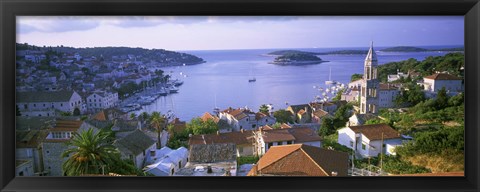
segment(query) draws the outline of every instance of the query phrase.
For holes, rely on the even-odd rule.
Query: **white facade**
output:
[[[79,109],[81,113],[83,110],[83,103],[81,97],[78,93],[74,92],[72,94],[68,100],[58,101],[52,101],[48,98],[48,94],[54,95],[57,92],[51,92],[47,93],[40,93],[45,97],[43,102],[42,99],[33,101],[17,101],[17,105],[22,116],[55,116],[55,109],[64,112],[69,112],[73,114],[75,109]],[[35,92],[32,92],[28,94],[35,94]]]
[[[97,110],[110,108],[116,106],[119,101],[118,97],[118,93],[100,92],[94,92],[94,93],[87,97],[87,108],[90,110],[95,111]]]
[[[188,160],[188,149],[181,147],[175,150],[169,150],[168,153],[162,153],[162,149],[166,148],[170,149],[167,147],[163,148],[155,151],[156,152],[151,151],[150,155],[153,161],[153,163],[144,167],[144,171],[152,174],[156,176],[171,176],[177,171],[182,168],[187,164]]]
[[[437,92],[443,88],[441,87],[445,87],[446,90],[452,92],[461,92],[462,90],[462,85],[461,81],[463,80],[437,80],[426,78],[424,78],[424,84],[423,82],[424,88],[424,90],[432,92]]]
[[[229,111],[223,111],[219,113],[219,119],[221,119],[227,121],[227,123],[231,125],[233,129],[233,131],[248,130],[252,130],[265,125],[270,125],[275,124],[276,120],[275,118],[268,116],[260,117],[257,121],[256,114],[252,112],[247,109],[232,109]],[[243,111],[239,113],[243,115],[238,114],[235,116],[231,114],[239,110],[243,110]]]
[[[347,147],[354,150],[357,157],[365,158],[366,157],[377,157],[383,148],[383,154],[390,155],[395,155],[394,148],[402,144],[401,138],[387,139],[383,140],[384,147],[382,147],[382,140],[370,140],[364,135],[360,133],[356,133],[348,127],[338,130],[338,143]]]
[[[391,108],[395,106],[394,100],[400,93],[400,91],[395,89],[380,89],[379,92],[379,108]]]

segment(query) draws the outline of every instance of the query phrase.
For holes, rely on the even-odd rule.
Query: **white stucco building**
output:
[[[187,164],[188,160],[188,155],[189,155],[188,151],[185,147],[181,147],[175,150],[173,150],[167,147],[163,147],[163,148],[150,151],[150,153],[146,160],[147,166],[143,170],[148,173],[152,174],[156,176],[173,176],[175,172],[183,168]]]
[[[379,84],[379,86],[378,93],[379,93],[378,97],[379,97],[378,101],[379,105],[378,107],[381,108],[390,108],[395,107],[395,103],[394,101],[396,97],[400,94],[400,90],[396,87],[390,84]]]
[[[424,82],[423,81],[424,90],[426,91],[433,92],[437,92],[444,87],[449,92],[461,92],[462,90],[462,79],[456,76],[444,73],[437,73],[423,78]]]
[[[260,113],[255,113],[246,108],[241,108],[235,109],[229,108],[219,113],[219,119],[224,120],[231,125],[234,131],[240,131],[241,129],[248,130],[252,130],[265,125],[271,125],[276,123],[276,119],[266,114]]]
[[[113,107],[117,105],[119,101],[118,93],[114,92],[100,91],[96,91],[89,95],[86,100],[87,106],[87,108],[91,111],[97,111],[101,109],[105,109]]]
[[[304,128],[301,127],[297,128],[287,128],[283,129],[263,130],[257,131],[255,135],[257,151],[257,155],[262,155],[266,153],[272,146],[289,145],[294,144],[304,144],[317,147],[321,147],[322,138],[313,130],[309,128]]]
[[[63,112],[68,112],[74,115],[76,110],[80,113],[85,111],[83,103],[81,97],[77,92],[73,91],[55,91],[51,92],[17,92],[17,105],[22,116],[55,116],[55,110]]]
[[[389,126],[385,124],[373,124],[371,125],[351,126],[343,128],[338,130],[338,143],[354,150],[357,157],[361,158],[370,157],[374,157],[378,156],[381,152],[387,155],[395,155],[394,148],[402,144],[402,138],[400,134],[395,130]]]

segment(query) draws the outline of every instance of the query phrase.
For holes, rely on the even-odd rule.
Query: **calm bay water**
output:
[[[184,81],[178,93],[162,97],[150,105],[145,106],[135,113],[159,111],[163,114],[171,111],[182,120],[189,121],[193,118],[201,116],[204,112],[212,112],[215,105],[222,110],[230,107],[234,108],[245,107],[258,111],[259,106],[263,104],[273,104],[275,110],[286,108],[287,104],[303,104],[313,101],[317,95],[321,95],[320,91],[314,87],[326,87],[325,81],[329,79],[329,72],[331,68],[331,79],[346,84],[350,81],[351,75],[355,73],[363,73],[363,67],[365,55],[319,55],[323,60],[330,61],[321,64],[300,66],[280,66],[267,63],[275,58],[263,55],[275,50],[232,50],[210,51],[184,51],[200,57],[208,62],[198,65],[161,68],[167,73],[174,77]],[[411,58],[422,60],[429,56],[441,56],[447,52],[390,53],[377,52],[379,64],[405,60]],[[353,49],[351,48],[334,49],[300,49],[300,50],[321,52],[335,50]],[[250,77],[256,77],[256,82],[247,82]]]

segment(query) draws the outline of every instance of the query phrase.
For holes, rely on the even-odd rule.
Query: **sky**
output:
[[[40,46],[99,47],[115,46],[136,47],[151,49],[184,50],[258,49],[277,48],[318,48],[353,47],[365,47],[370,45],[370,41],[374,41],[375,46],[425,46],[448,45],[464,45],[464,16],[458,16],[17,16],[17,42]]]

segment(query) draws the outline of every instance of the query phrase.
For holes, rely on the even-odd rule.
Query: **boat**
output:
[[[252,75],[253,73],[253,69],[251,69],[250,74],[252,77],[247,81],[250,82],[256,82],[256,79],[254,75]]]
[[[338,82],[331,80],[331,68],[330,66],[329,79],[330,80],[325,81],[325,84],[330,85],[338,84],[336,83]]]
[[[177,87],[173,86],[170,86],[166,88],[169,90],[169,93],[178,93],[178,89],[179,90]]]
[[[161,88],[158,92],[157,90],[157,94],[161,96],[166,96],[168,94],[167,90],[164,89],[166,88]]]

